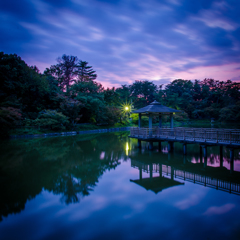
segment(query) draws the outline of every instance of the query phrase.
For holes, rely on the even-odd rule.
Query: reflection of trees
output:
[[[62,175],[61,178],[57,179],[57,181],[53,190],[54,194],[63,194],[61,201],[67,203],[65,204],[75,203],[80,201],[79,196],[76,194],[81,193],[83,197],[89,195],[89,191],[92,190],[86,185],[82,185],[80,180],[75,178],[71,175],[69,175],[65,174],[67,175]]]
[[[26,201],[32,199],[44,189],[54,193],[62,195],[61,200],[67,204],[79,202],[82,197],[89,195],[96,185],[100,176],[107,170],[114,169],[120,164],[120,159],[126,158],[124,150],[127,134],[105,134],[54,138],[38,139],[15,141],[9,141],[8,143],[0,145],[0,150],[2,154],[0,165],[0,191],[1,195],[0,202],[0,221],[2,216],[6,216],[11,213],[17,213],[24,209]],[[100,158],[102,152],[104,152],[104,158]]]

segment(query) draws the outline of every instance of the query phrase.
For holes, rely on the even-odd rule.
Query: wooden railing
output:
[[[199,128],[145,128],[131,127],[130,130],[130,136],[140,138],[147,139],[151,138],[164,139],[174,140],[174,139],[178,140],[191,141],[201,142],[222,143],[226,143],[230,144],[234,143],[236,144],[240,144],[240,130],[236,129],[221,129]]]

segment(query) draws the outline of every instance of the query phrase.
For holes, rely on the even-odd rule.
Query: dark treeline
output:
[[[20,57],[15,54],[5,54],[0,51],[0,115],[1,135],[6,135],[10,129],[20,126],[33,126],[55,130],[67,129],[71,130],[75,129],[78,123],[83,123],[104,124],[113,125],[119,122],[124,122],[127,116],[125,106],[132,104],[135,109],[145,106],[155,100],[159,101],[164,105],[174,108],[184,110],[184,118],[197,119],[212,118],[223,121],[240,121],[240,84],[229,80],[225,81],[217,81],[213,79],[196,80],[194,81],[178,79],[164,86],[163,85],[157,86],[153,82],[145,81],[136,81],[131,85],[123,85],[119,88],[111,88],[104,89],[102,85],[96,81],[97,75],[91,66],[85,61],[81,61],[77,57],[65,55],[57,59],[57,63],[44,71],[44,73],[40,73],[36,66],[28,66]]]

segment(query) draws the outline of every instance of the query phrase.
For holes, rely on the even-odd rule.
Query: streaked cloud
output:
[[[116,1],[100,0],[79,1],[75,0],[22,0],[21,3],[13,0],[9,0],[0,3],[0,19],[2,23],[0,27],[0,50],[9,53],[17,53],[30,65],[37,65],[42,72],[47,67],[56,63],[56,58],[65,54],[76,56],[80,59],[85,60],[97,71],[99,81],[105,86],[118,86],[131,83],[135,80],[147,80],[166,83],[173,79],[181,78],[186,79],[201,79],[209,77],[221,80],[239,80],[240,72],[240,2],[236,0],[211,1],[203,0],[196,1],[188,0],[183,1],[173,0],[166,0],[162,1],[152,0],[147,1],[127,0]]]
[[[226,204],[222,206],[213,206],[207,209],[205,213],[203,215],[211,216],[212,215],[221,215],[226,213],[232,210],[235,206],[236,205],[232,204],[228,203],[230,204]]]

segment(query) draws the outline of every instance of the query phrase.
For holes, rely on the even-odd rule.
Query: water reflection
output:
[[[220,166],[225,167],[230,170],[231,169],[231,165],[230,154],[229,148],[223,147],[221,152],[221,147],[217,146],[208,146],[207,155],[206,165],[209,166]],[[178,158],[183,158],[183,145],[180,143],[175,143],[173,152],[169,152],[168,150],[167,143],[162,141],[161,148],[162,149],[158,149],[158,147],[157,143],[154,143],[154,149],[153,153],[159,152],[161,154],[157,156],[159,157],[163,157],[167,155],[169,160]],[[187,149],[186,160],[187,162],[198,163],[202,163],[204,162],[204,158],[202,153],[200,150],[200,146],[197,144],[188,144]],[[233,164],[234,166],[234,171],[239,171],[240,173],[240,153],[239,149],[235,149],[233,158],[234,160]],[[148,148],[148,144],[143,142],[142,144],[142,148],[141,149],[137,149],[137,141],[134,139],[132,139],[132,144],[135,148],[134,151],[139,151],[143,153],[146,153],[151,154]]]
[[[209,148],[206,163],[204,167],[204,158],[199,157],[199,145],[188,145],[188,153],[184,157],[181,144],[176,144],[173,153],[159,151],[156,144],[153,152],[144,148],[140,150],[136,147],[138,143],[127,138],[128,133],[94,135],[15,141],[0,145],[1,152],[0,169],[0,213],[4,220],[0,224],[1,239],[67,239],[71,240],[80,239],[145,239],[149,238],[178,239],[239,239],[239,217],[240,212],[239,195],[213,189],[208,180],[228,181],[235,176],[239,179],[237,167],[239,160],[235,155],[234,172],[230,174],[229,151],[223,148],[223,163],[218,162],[219,148]],[[206,179],[206,188],[200,181]],[[160,148],[166,149],[164,142]],[[127,142],[129,149],[126,153]],[[21,213],[14,215],[15,211]]]
[[[148,190],[151,190],[157,193],[163,189],[181,184],[180,180],[187,181],[235,194],[240,195],[240,172],[234,169],[234,161],[232,161],[226,157],[227,149],[220,148],[220,152],[216,154],[217,148],[211,148],[208,155],[204,157],[198,153],[198,145],[191,145],[195,148],[190,149],[187,155],[180,154],[179,147],[182,144],[176,144],[176,149],[172,152],[168,152],[167,147],[163,146],[160,153],[155,147],[155,151],[151,152],[147,149],[147,144],[141,149],[137,149],[135,142],[135,147],[129,156],[131,160],[131,167],[139,169],[139,179],[133,180],[129,180],[143,187]],[[142,172],[148,173],[149,177],[142,179]],[[239,162],[238,153],[236,150],[235,155],[236,159],[235,162]],[[153,177],[153,173],[157,173],[158,177]],[[224,167],[229,164],[231,167]]]
[[[1,157],[0,166],[0,191],[1,195],[0,202],[0,221],[3,216],[8,216],[8,214],[21,212],[25,207],[26,201],[36,197],[43,189],[53,193],[61,195],[61,201],[66,204],[75,203],[80,202],[81,198],[89,195],[96,185],[100,176],[107,170],[115,169],[120,163],[120,159],[127,159],[124,150],[128,133],[121,132],[121,133],[94,135],[64,137],[15,141],[0,144]]]

